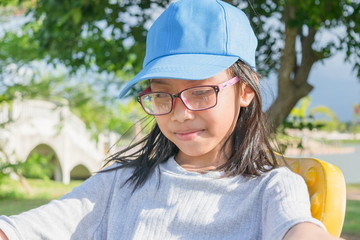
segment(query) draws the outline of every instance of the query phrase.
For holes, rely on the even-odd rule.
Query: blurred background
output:
[[[72,1],[52,0],[2,0],[0,4],[0,214],[12,215],[39,206],[68,192],[102,167],[106,158],[146,134],[154,120],[146,117],[133,97],[143,89],[141,84],[132,90],[128,98],[120,101],[117,96],[125,82],[129,81],[142,67],[147,31],[153,22],[169,4],[171,0],[146,1],[124,0],[76,0]],[[343,234],[348,239],[360,239],[360,30],[360,0],[318,0],[292,1],[259,0],[255,1],[228,0],[228,2],[244,10],[250,19],[259,40],[257,52],[257,68],[263,77],[261,81],[264,109],[274,128],[279,150],[287,156],[315,157],[338,166],[344,175],[347,186],[347,209]]]

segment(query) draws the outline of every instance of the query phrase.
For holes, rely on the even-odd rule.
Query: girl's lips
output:
[[[188,141],[192,140],[201,134],[204,130],[189,130],[187,131],[175,132],[175,134],[178,138],[179,140]]]

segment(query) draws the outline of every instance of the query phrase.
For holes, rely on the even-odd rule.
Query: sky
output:
[[[341,52],[324,61],[324,63],[315,63],[310,73],[308,82],[315,87],[310,93],[311,103],[309,109],[320,105],[324,105],[331,109],[337,116],[340,121],[347,122],[353,120],[353,107],[356,103],[360,104],[360,80],[356,78],[356,73],[352,69],[352,64],[344,62],[344,56]],[[268,80],[271,88],[274,93],[276,93],[276,81],[275,77],[270,77]]]
[[[309,82],[315,86],[314,90],[310,94],[312,101],[312,103],[310,107],[320,105],[326,105],[335,112],[341,121],[351,121],[353,118],[353,108],[356,103],[360,104],[360,79],[357,79],[355,71],[352,71],[352,67],[350,63],[344,63],[344,58],[342,54],[338,54],[327,61],[323,66],[320,64],[316,65],[310,75]]]

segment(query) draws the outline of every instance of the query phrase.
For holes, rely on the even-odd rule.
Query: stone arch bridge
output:
[[[114,133],[104,134],[98,135],[98,142],[92,138],[85,125],[78,117],[71,113],[67,105],[47,101],[37,100],[15,100],[11,105],[7,104],[0,105],[0,145],[11,162],[19,161],[25,161],[32,153],[36,152],[40,154],[53,154],[54,156],[52,160],[55,166],[54,179],[57,181],[61,181],[66,184],[70,183],[70,178],[85,178],[89,176],[100,169],[106,154],[110,146],[116,141],[119,136]]]

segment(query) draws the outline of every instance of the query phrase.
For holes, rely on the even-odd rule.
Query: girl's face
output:
[[[201,111],[192,111],[187,109],[179,98],[176,98],[172,111],[168,114],[155,117],[159,127],[164,135],[179,148],[179,153],[175,157],[176,161],[186,169],[195,171],[200,169],[205,170],[213,169],[223,164],[225,160],[220,151],[224,143],[233,130],[236,123],[241,106],[247,106],[251,101],[254,93],[244,84],[238,83],[219,92],[218,97],[217,105],[213,108]],[[154,92],[167,92],[175,94],[187,88],[204,85],[217,85],[226,81],[232,78],[228,71],[224,71],[209,79],[193,81],[188,80],[168,79],[155,79],[151,81],[151,90]]]

